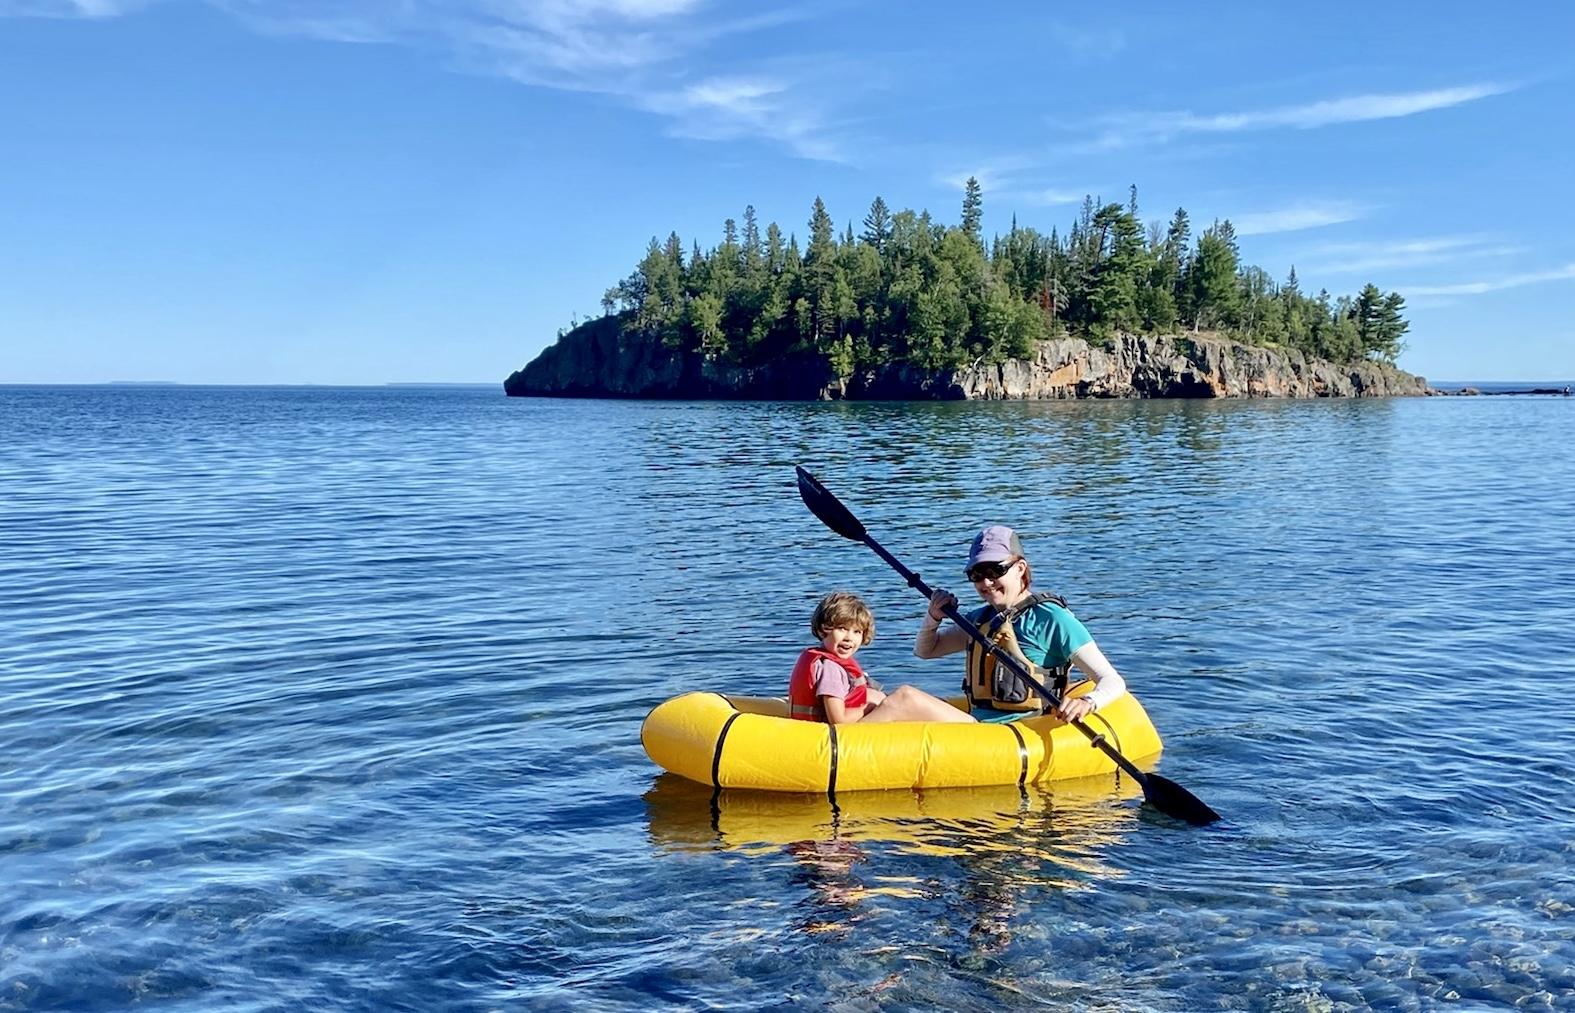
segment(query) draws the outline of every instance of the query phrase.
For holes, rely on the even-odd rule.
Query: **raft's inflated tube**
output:
[[[733,697],[699,691],[671,699],[654,708],[644,722],[640,738],[650,758],[665,769],[690,780],[720,788],[826,793],[868,789],[957,787],[1035,783],[1113,773],[1116,765],[1077,729],[1053,716],[1040,716],[1007,724],[911,722],[837,725],[788,719],[785,699]],[[1158,755],[1163,747],[1158,734],[1139,701],[1125,693],[1084,720],[1089,727],[1107,736],[1111,745],[1135,763]]]

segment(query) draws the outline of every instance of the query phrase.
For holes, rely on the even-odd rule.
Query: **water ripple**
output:
[[[1519,398],[1283,403],[735,404],[508,401],[490,391],[128,388],[0,388],[0,1009],[114,1009],[155,1000],[175,1008],[756,1008],[767,1006],[1264,1010],[1575,1004],[1575,768],[1568,751],[1575,653],[1569,403]],[[821,592],[848,586],[871,600],[879,625],[866,665],[883,681],[949,691],[958,673],[910,655],[922,603],[876,557],[830,535],[797,501],[792,464],[810,465],[886,546],[937,585],[960,588],[967,533],[992,520],[1020,528],[1042,584],[1065,594],[1142,697],[1168,743],[1161,767],[1227,815],[1225,826],[1189,832],[1139,807],[1131,783],[808,798],[722,794],[656,775],[637,742],[640,720],[661,699],[696,687],[776,695]]]

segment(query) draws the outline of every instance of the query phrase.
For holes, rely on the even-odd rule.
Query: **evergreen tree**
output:
[[[1376,285],[1368,283],[1360,290],[1352,310],[1356,331],[1361,347],[1364,351],[1376,347],[1383,304],[1383,295]]]
[[[977,179],[971,175],[966,182],[963,202],[961,227],[964,233],[975,242],[982,244],[981,234],[982,218],[982,189]]]
[[[811,315],[811,323],[806,337],[817,347],[834,330],[837,317],[836,304],[837,269],[833,222],[821,199],[816,197],[810,221],[810,242],[805,257],[804,268],[806,289]]]
[[[1155,283],[1168,286],[1179,319],[1192,319],[1190,301],[1185,284],[1188,269],[1189,251],[1191,241],[1189,217],[1184,208],[1177,207],[1166,231],[1160,256],[1160,274]]]
[[[1393,364],[1404,347],[1402,336],[1409,328],[1409,323],[1403,319],[1402,312],[1406,300],[1397,292],[1390,292],[1383,299],[1377,310],[1373,332],[1365,347],[1365,354]]]
[[[887,242],[891,238],[892,230],[891,214],[883,199],[877,196],[873,201],[863,223],[865,228],[860,237],[864,242],[874,247],[878,252],[883,251]]]
[[[1141,227],[1133,214],[1118,204],[1110,203],[1099,209],[1092,220],[1096,241],[1093,265],[1089,272],[1087,322],[1095,335],[1107,336],[1114,331],[1135,331],[1139,328],[1138,291],[1142,260],[1142,242]]]
[[[636,311],[636,323],[641,328],[659,335],[664,344],[677,348],[682,342],[681,325],[685,308],[685,297],[682,273],[682,250],[677,236],[673,233],[665,246],[659,246],[654,237],[650,242],[647,252],[638,269],[643,296]]]
[[[1240,295],[1240,310],[1236,337],[1249,343],[1278,344],[1283,337],[1283,318],[1277,292],[1271,276],[1260,268],[1254,266],[1243,269],[1238,276]]]
[[[773,275],[779,274],[785,269],[786,259],[786,252],[780,229],[775,223],[771,223],[767,228],[766,249],[766,259],[768,271]]]
[[[1197,248],[1189,264],[1188,279],[1188,295],[1193,312],[1194,329],[1228,327],[1236,322],[1240,305],[1240,296],[1237,284],[1237,257],[1234,245],[1234,235],[1227,223],[1217,223],[1198,238]]]
[[[762,258],[761,238],[753,205],[748,205],[744,210],[743,252],[746,270],[753,270]]]
[[[721,326],[723,306],[719,299],[708,292],[698,296],[690,302],[688,308],[689,322],[698,340],[698,351],[708,359],[719,359],[726,347],[726,339]]]

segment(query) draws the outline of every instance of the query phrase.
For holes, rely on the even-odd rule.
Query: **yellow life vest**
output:
[[[1035,689],[1008,667],[1000,664],[992,653],[977,641],[970,638],[966,657],[967,667],[963,687],[971,705],[1002,711],[1043,711],[1047,702]],[[1041,591],[1006,610],[998,610],[976,623],[981,632],[999,648],[1017,660],[1038,681],[1058,693],[1064,693],[1067,676],[1066,666],[1048,671],[1027,659],[1019,646],[1013,623],[1018,616],[1044,602],[1052,602],[1066,609],[1066,600],[1057,595]]]

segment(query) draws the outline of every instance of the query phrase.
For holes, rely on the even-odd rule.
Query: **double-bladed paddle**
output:
[[[1161,812],[1194,825],[1204,825],[1220,820],[1220,816],[1205,803],[1179,784],[1160,775],[1141,771],[1109,743],[1107,739],[1077,718],[1072,723],[1098,748],[1139,783],[1148,802]],[[864,544],[877,554],[914,588],[929,600],[934,592],[918,575],[907,568],[872,537],[853,513],[801,465],[796,468],[798,489],[806,505],[817,518],[838,535]],[[996,645],[953,606],[948,606],[944,613],[964,632],[987,649],[993,657],[1033,686],[1052,707],[1060,706],[1060,698],[1032,676],[1017,659]]]

